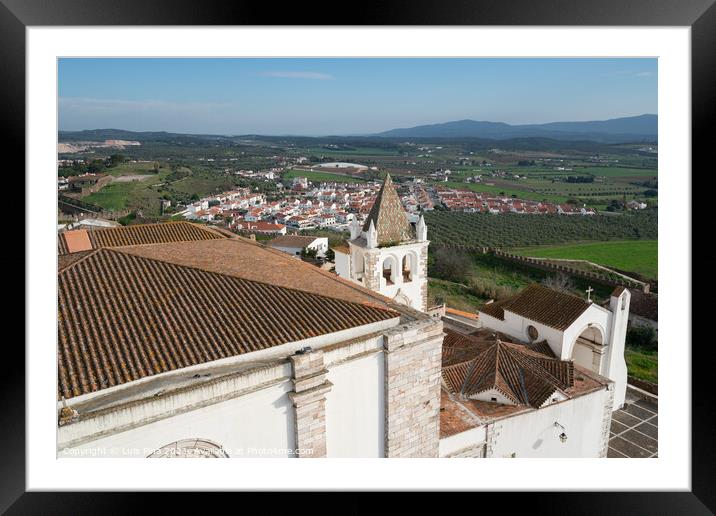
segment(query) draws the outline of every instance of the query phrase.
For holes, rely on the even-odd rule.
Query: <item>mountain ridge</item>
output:
[[[397,128],[377,133],[371,136],[386,137],[413,137],[452,138],[461,137],[494,139],[498,140],[515,138],[538,137],[573,140],[584,139],[614,143],[636,140],[655,140],[658,133],[658,116],[653,113],[634,116],[602,120],[567,122],[553,122],[541,124],[527,124],[513,125],[502,122],[481,121],[469,119],[422,125],[406,128]]]

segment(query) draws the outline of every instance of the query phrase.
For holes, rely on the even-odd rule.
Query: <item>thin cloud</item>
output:
[[[324,80],[333,80],[336,78],[329,74],[317,72],[303,71],[269,71],[260,73],[257,75],[264,77],[289,78],[301,79]]]

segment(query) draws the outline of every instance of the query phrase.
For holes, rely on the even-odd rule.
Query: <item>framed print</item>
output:
[[[124,3],[26,2],[2,0],[0,27],[7,148],[24,157],[26,240],[26,351],[7,376],[2,508],[10,513],[110,511],[125,495],[71,494],[65,491],[526,491],[545,513],[559,497],[574,512],[708,512],[713,510],[713,447],[709,425],[708,357],[692,341],[692,207],[692,168],[705,161],[707,129],[714,106],[715,9],[711,2],[501,3],[365,6],[350,19],[320,21],[296,6],[269,13],[261,6]]]

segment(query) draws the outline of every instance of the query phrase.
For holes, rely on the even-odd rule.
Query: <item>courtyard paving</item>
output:
[[[607,456],[611,458],[649,458],[658,456],[658,406],[656,402],[643,399],[628,391],[623,409],[613,412],[610,433],[609,447]]]

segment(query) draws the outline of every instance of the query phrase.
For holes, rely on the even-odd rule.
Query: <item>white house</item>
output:
[[[296,235],[285,235],[273,239],[267,244],[273,248],[288,254],[295,256],[300,256],[302,251],[307,250],[316,250],[316,257],[324,257],[328,247],[328,241],[327,237],[319,237]]]

